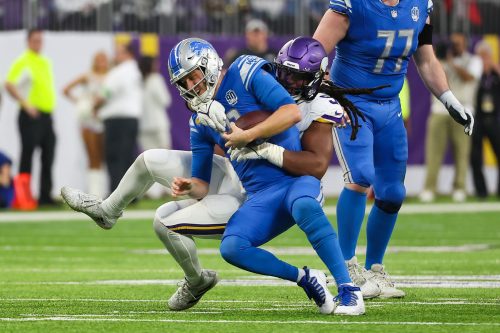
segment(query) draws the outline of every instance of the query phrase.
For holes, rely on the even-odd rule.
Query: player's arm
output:
[[[87,75],[83,74],[85,75],[81,75],[70,82],[63,88],[63,93],[65,97],[74,102],[76,101],[76,99],[71,93],[74,88],[78,86],[87,82]]]
[[[250,90],[261,104],[268,110],[274,111],[272,115],[262,122],[250,129],[246,130],[241,130],[233,124],[231,126],[232,132],[222,135],[227,142],[225,146],[230,147],[240,148],[253,141],[259,138],[268,138],[282,132],[291,127],[301,120],[301,115],[300,110],[286,90],[270,74],[260,67],[251,79]]]
[[[349,19],[347,15],[339,12],[334,9],[331,8],[326,11],[314,33],[313,38],[319,41],[323,46],[327,54],[331,53],[336,45],[346,36],[349,26]],[[339,6],[339,11],[341,8]]]
[[[26,113],[32,117],[37,117],[39,112],[26,100],[18,90],[17,85],[21,79],[23,75],[27,73],[27,70],[24,63],[22,61],[16,60],[9,70],[5,84],[5,87],[10,96],[15,99]]]
[[[319,122],[314,121],[304,133],[301,142],[303,151],[292,151],[284,150],[283,155],[283,169],[293,175],[301,176],[304,175],[310,175],[320,179],[324,176],[328,168],[333,151],[332,128],[332,124]]]

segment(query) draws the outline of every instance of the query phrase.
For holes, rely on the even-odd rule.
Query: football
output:
[[[272,113],[273,112],[267,111],[260,110],[256,111],[253,111],[245,114],[241,116],[235,121],[235,125],[240,128],[244,130],[247,130],[255,126],[268,118]]]

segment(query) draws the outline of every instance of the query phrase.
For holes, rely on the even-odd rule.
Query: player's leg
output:
[[[226,261],[238,267],[254,273],[272,276],[298,283],[306,292],[309,298],[313,298],[318,306],[321,313],[328,314],[334,310],[333,298],[326,285],[326,276],[322,271],[306,268],[300,269],[279,259],[270,252],[258,247],[282,233],[292,226],[294,222],[284,205],[288,186],[279,184],[281,186],[273,186],[255,195],[251,196],[231,218],[226,228],[220,248],[221,254]]]
[[[172,256],[184,271],[185,279],[177,290],[168,301],[169,308],[173,310],[184,310],[195,305],[205,293],[216,285],[218,279],[215,271],[202,269],[198,257],[195,243],[192,237],[198,237],[220,239],[225,229],[225,225],[231,216],[239,207],[241,203],[240,198],[225,194],[219,195],[210,195],[199,201],[192,199],[170,202],[163,205],[156,211],[154,224],[154,228],[158,236]]]
[[[370,270],[382,291],[380,297],[404,297],[404,292],[395,288],[388,275],[384,272],[382,264],[384,255],[396,222],[399,210],[404,200],[406,193],[404,185],[404,180],[408,155],[407,137],[402,117],[399,116],[399,102],[392,102],[384,107],[389,109],[384,111],[392,115],[382,127],[375,129],[374,147],[375,180],[374,185],[375,203],[369,215],[367,225],[367,251],[365,268]]]
[[[373,145],[372,120],[367,113],[367,121],[362,123],[362,127],[358,133],[356,140],[350,140],[351,126],[341,129],[335,129],[333,135],[336,154],[344,173],[345,186],[340,195],[337,205],[337,218],[339,242],[352,281],[360,287],[364,298],[372,298],[380,295],[380,290],[376,284],[368,280],[365,275],[366,271],[363,266],[358,264],[355,254],[356,247],[365,214],[368,187],[373,183],[374,174],[373,157]],[[372,106],[362,101],[357,103],[357,107],[366,112]]]
[[[286,203],[287,209],[292,216],[295,222],[305,234],[318,255],[334,277],[339,290],[338,301],[339,305],[335,308],[335,314],[359,315],[364,313],[365,309],[362,295],[359,287],[355,286],[352,282],[346,267],[343,255],[341,251],[336,233],[325,214],[322,208],[323,196],[320,181],[312,176],[304,176],[296,179],[287,192]]]
[[[61,193],[63,198],[73,210],[82,212],[88,215],[100,226],[105,229],[110,229],[121,215],[123,210],[134,199],[144,194],[151,186],[155,181],[165,186],[170,186],[174,176],[189,177],[191,168],[191,153],[186,151],[174,151],[163,149],[154,149],[141,153],[128,169],[116,188],[107,199],[101,202],[100,198],[69,187],[63,187]],[[214,187],[218,183],[214,182]]]

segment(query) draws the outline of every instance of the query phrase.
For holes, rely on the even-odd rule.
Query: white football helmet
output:
[[[168,62],[168,69],[171,83],[175,85],[181,95],[193,108],[202,103],[206,103],[212,99],[214,95],[216,86],[221,73],[223,62],[212,45],[208,42],[202,39],[196,38],[189,38],[181,41],[171,50]],[[200,69],[203,74],[203,78],[193,87],[189,90],[179,84],[178,81],[196,69]],[[204,81],[206,82],[207,90],[200,95],[195,90],[196,86]]]

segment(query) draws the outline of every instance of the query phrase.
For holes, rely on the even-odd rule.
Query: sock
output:
[[[298,274],[296,282],[298,283],[305,275],[305,273],[304,269],[300,269],[299,267],[298,272]]]
[[[382,264],[383,258],[394,228],[398,214],[396,213],[390,214],[383,211],[375,205],[374,205],[369,215],[367,225],[367,244],[365,268],[370,269],[373,264]]]
[[[318,255],[334,277],[338,285],[351,282],[339,244],[336,234],[319,203],[314,199],[310,197],[302,197],[295,200],[292,206],[292,215],[296,223],[305,233],[309,241]]]
[[[364,217],[367,198],[367,194],[354,191],[347,188],[344,188],[341,193],[337,205],[337,219],[339,238],[339,243],[345,260],[349,260],[355,256],[356,245],[358,240]]]
[[[186,279],[190,284],[195,285],[200,281],[202,269],[198,258],[196,245],[192,237],[179,234],[169,230],[168,228],[159,221],[155,219],[154,226],[155,231],[158,236],[171,255],[181,267],[184,272]]]
[[[294,282],[296,282],[299,275],[299,271],[298,268],[280,260],[271,253],[265,250],[253,246],[248,240],[238,236],[232,235],[224,237],[221,243],[220,248],[221,255],[226,261],[235,266],[254,273],[276,277]]]
[[[107,199],[102,202],[101,207],[108,216],[120,216],[123,210],[136,198],[141,196],[150,188],[154,181],[146,166],[144,159],[144,154],[141,154],[129,168],[114,191],[110,195]]]

